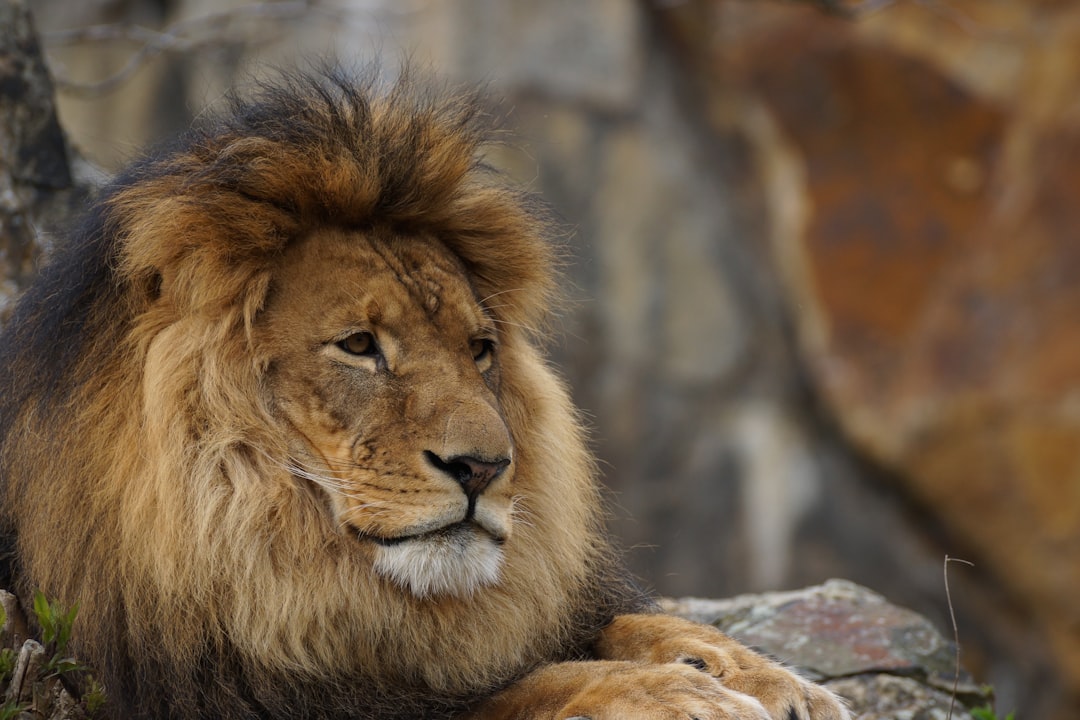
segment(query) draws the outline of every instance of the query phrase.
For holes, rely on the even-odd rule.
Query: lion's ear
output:
[[[222,310],[260,305],[266,290],[268,267],[273,256],[279,252],[300,227],[297,218],[283,209],[199,182],[183,183],[168,173],[119,190],[108,201],[111,221],[118,231],[117,265],[114,271],[131,288],[143,288],[148,303],[164,299],[181,313]],[[177,162],[173,170],[182,171],[185,163]]]

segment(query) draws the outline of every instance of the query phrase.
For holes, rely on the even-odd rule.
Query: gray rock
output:
[[[662,601],[664,611],[714,626],[726,633],[794,667],[808,677],[827,684],[850,701],[859,718],[937,718],[945,718],[955,682],[958,712],[989,703],[990,694],[961,669],[958,680],[955,676],[955,645],[944,638],[928,620],[909,610],[891,604],[882,596],[848,581],[831,580],[822,585],[796,591],[746,595],[724,600],[688,598]]]
[[[27,4],[21,0],[2,0],[0,4],[0,171],[0,326],[7,319],[16,296],[33,276],[44,245],[43,232],[64,224],[88,192],[80,177],[73,177],[72,157],[56,115],[52,82],[45,65]]]
[[[34,701],[34,689],[46,660],[46,652],[44,646],[32,639],[28,639],[22,646],[17,658],[5,696],[6,701],[11,704],[28,705]]]
[[[857,720],[947,720],[952,703],[950,693],[932,688],[914,679],[884,674],[873,674],[828,681],[825,685],[848,701],[850,709]],[[970,720],[971,716],[962,703],[957,702],[952,709],[952,720]]]

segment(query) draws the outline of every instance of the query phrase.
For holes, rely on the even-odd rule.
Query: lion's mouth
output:
[[[412,541],[432,541],[436,542],[459,541],[473,537],[478,532],[487,536],[497,545],[502,545],[505,541],[505,535],[494,532],[471,520],[462,520],[433,530],[412,534],[388,537],[370,533],[359,529],[354,526],[352,528],[358,538],[368,540],[382,547],[394,547]]]

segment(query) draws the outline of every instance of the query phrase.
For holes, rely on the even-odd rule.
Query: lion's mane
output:
[[[345,718],[448,717],[541,662],[579,656],[614,613],[639,607],[603,541],[594,469],[566,391],[544,363],[530,329],[542,327],[556,281],[543,213],[527,195],[510,188],[480,160],[492,124],[473,96],[427,90],[406,79],[381,92],[333,71],[286,77],[195,128],[171,148],[136,164],[106,189],[80,230],[59,246],[21,302],[0,343],[0,582],[12,583],[24,598],[36,587],[63,603],[81,605],[74,648],[103,678],[114,718]],[[500,402],[517,451],[515,481],[523,508],[500,583],[469,598],[418,599],[376,576],[327,530],[317,506],[286,469],[282,424],[265,403],[264,368],[251,359],[248,343],[268,293],[271,261],[293,240],[323,226],[362,231],[376,222],[435,235],[460,259],[479,298],[500,297],[490,308],[504,334]]]

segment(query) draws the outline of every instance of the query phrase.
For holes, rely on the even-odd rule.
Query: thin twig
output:
[[[959,562],[974,567],[974,563],[958,558],[951,558],[946,554],[943,568],[945,593],[953,631],[955,651],[954,679],[949,708],[946,720],[952,720],[958,690],[960,673],[960,647],[958,627],[949,587],[948,566],[950,562]]]

